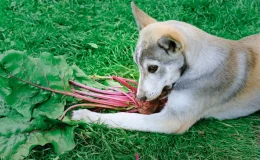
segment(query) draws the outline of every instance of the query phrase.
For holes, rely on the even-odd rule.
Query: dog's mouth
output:
[[[164,87],[159,97],[159,99],[166,99],[172,90],[175,84],[174,82],[171,86],[168,85]]]
[[[160,112],[167,102],[168,100],[168,96],[173,88],[175,83],[170,86],[168,86],[168,85],[164,87],[161,93],[157,98],[150,101],[139,101],[138,104],[139,102],[139,107],[138,109],[139,113],[146,114],[150,114],[158,112]]]

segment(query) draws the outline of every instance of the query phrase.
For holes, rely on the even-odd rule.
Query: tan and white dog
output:
[[[171,133],[182,133],[187,130],[197,121],[202,118],[213,117],[221,120],[226,119],[231,119],[248,115],[260,110],[260,34],[247,37],[237,41],[220,38],[209,34],[193,26],[183,22],[177,21],[172,21],[158,22],[136,7],[132,1],[132,10],[140,30],[140,34],[135,53],[134,59],[139,68],[140,76],[137,97],[140,99],[149,101],[157,98],[163,91],[171,89],[168,95],[168,101],[162,112],[146,115],[131,113],[125,113],[105,114],[95,113],[85,109],[74,111],[72,115],[73,120],[85,119],[87,123],[103,123],[108,125],[109,127],[152,132]]]

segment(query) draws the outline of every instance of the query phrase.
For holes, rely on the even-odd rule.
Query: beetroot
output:
[[[120,77],[113,76],[111,77],[107,77],[95,76],[96,79],[111,79],[116,81],[127,88],[127,92],[125,92],[116,87],[109,87],[107,86],[105,90],[99,89],[84,85],[74,81],[70,81],[71,86],[72,84],[72,89],[71,89],[73,93],[65,92],[60,92],[53,90],[51,91],[69,96],[75,97],[89,103],[83,103],[74,105],[68,108],[60,118],[62,120],[66,113],[72,109],[79,107],[89,107],[94,108],[93,111],[98,111],[101,109],[111,109],[126,112],[132,113],[137,112],[141,114],[151,114],[160,111],[164,106],[167,101],[167,98],[162,99],[163,95],[154,100],[150,101],[138,101],[136,97],[137,87],[137,82],[133,80]],[[79,89],[75,89],[76,86]]]
[[[159,112],[164,106],[167,100],[167,99],[160,100],[159,98],[156,99],[151,101],[139,102],[137,103],[139,103],[139,107],[137,109],[139,113],[144,114],[151,114],[157,112]]]

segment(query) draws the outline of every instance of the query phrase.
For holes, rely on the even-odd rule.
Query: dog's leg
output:
[[[145,131],[149,132],[170,133],[182,133],[186,131],[189,127],[195,123],[197,119],[191,116],[193,115],[189,114],[187,115],[183,114],[182,113],[181,118],[176,115],[172,112],[171,108],[165,107],[161,112],[149,115],[146,115],[134,113],[122,113],[104,114],[92,112],[86,109],[84,109],[73,111],[72,115],[72,119],[74,120],[78,120],[83,119],[88,123],[102,123],[107,125],[112,128],[121,128],[131,130]]]
[[[130,130],[134,130],[151,132],[172,133],[176,133],[180,129],[182,124],[178,118],[171,114],[171,110],[170,112],[167,108],[164,108],[160,113],[150,114],[152,115],[147,115],[132,113],[119,113],[107,114],[103,114],[92,112],[86,109],[84,109],[73,111],[72,118],[74,120],[78,120],[83,119],[88,123],[103,123],[113,128],[122,128]]]

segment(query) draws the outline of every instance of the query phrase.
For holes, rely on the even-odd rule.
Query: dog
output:
[[[133,58],[139,69],[140,74],[137,92],[137,99],[145,101],[150,101],[156,99],[166,90],[170,91],[167,96],[168,100],[165,106],[160,112],[148,115],[133,113],[122,113],[104,114],[92,112],[86,109],[75,110],[72,114],[72,120],[79,120],[83,119],[88,123],[103,123],[113,128],[120,128],[148,132],[171,133],[180,134],[186,131],[195,123],[200,119],[212,117],[220,120],[236,118],[246,116],[260,110],[260,34],[252,35],[236,41],[217,37],[207,33],[189,24],[183,22],[172,20],[163,22],[159,22],[154,19],[141,10],[132,2],[132,11],[139,29],[139,37]]]

